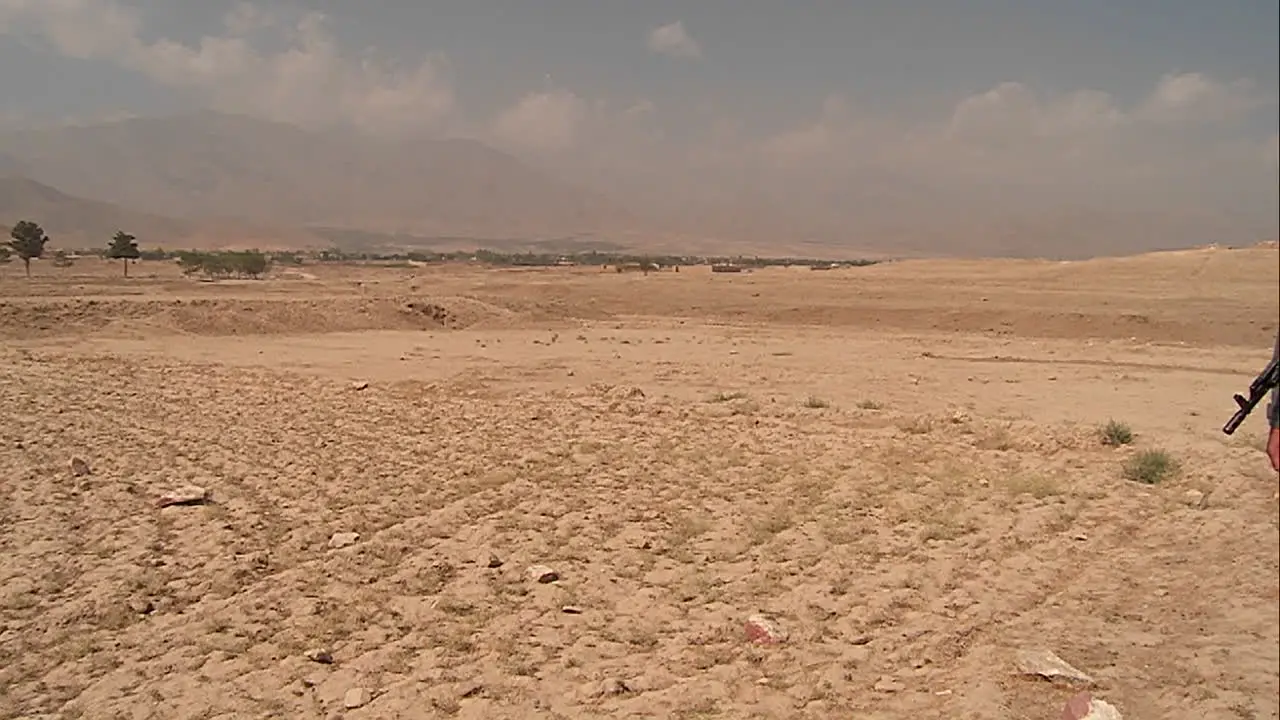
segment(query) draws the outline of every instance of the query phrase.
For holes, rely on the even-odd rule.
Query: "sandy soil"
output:
[[[15,262],[0,270],[0,718],[1052,718],[1082,685],[1021,674],[1018,651],[1046,648],[1094,678],[1090,688],[1132,718],[1280,718],[1280,538],[1277,481],[1261,451],[1266,422],[1260,409],[1232,438],[1220,433],[1239,393],[1267,361],[1280,315],[1280,251],[1203,250],[1079,263],[923,261],[825,272],[791,269],[715,276],[702,267],[646,276],[577,269],[506,271],[473,268],[309,266],[256,282],[197,283],[166,263],[140,263],[126,282],[117,263],[38,264],[30,282]],[[1177,468],[1149,485],[1125,473],[1137,456],[1162,450]],[[205,504],[156,507],[159,496],[191,483],[211,492]],[[1104,445],[1098,428],[1113,419],[1133,429],[1131,444]],[[779,628],[778,642],[754,642],[745,625],[760,614]],[[552,583],[529,576],[535,564],[555,570]]]

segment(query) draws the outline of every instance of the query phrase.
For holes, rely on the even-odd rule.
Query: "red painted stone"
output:
[[[754,615],[747,620],[744,626],[745,634],[750,641],[762,644],[774,644],[784,642],[786,638],[784,633],[769,619],[759,615]]]
[[[1088,691],[1079,693],[1071,698],[1065,705],[1061,716],[1061,720],[1082,720],[1088,716],[1092,709],[1092,697]]]

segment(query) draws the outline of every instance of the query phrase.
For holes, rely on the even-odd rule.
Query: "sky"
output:
[[[1071,0],[684,0],[259,0],[0,0],[0,122],[12,125],[89,121],[204,107],[311,126],[341,126],[376,135],[471,136],[647,209],[763,222],[759,207],[771,207],[771,224],[820,234],[855,224],[863,231],[895,232],[926,224],[961,226],[1040,213],[1150,214],[1177,218],[1168,229],[1272,238],[1277,233],[1280,9],[1262,0]]]

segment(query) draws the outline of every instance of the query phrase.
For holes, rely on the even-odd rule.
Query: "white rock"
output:
[[[356,709],[368,704],[372,699],[372,694],[368,689],[362,688],[354,688],[347,691],[343,698],[344,707],[348,709]]]
[[[559,573],[549,566],[539,564],[532,566],[526,571],[529,578],[543,584],[555,582],[560,579]]]
[[[209,490],[201,486],[189,485],[177,488],[161,496],[156,504],[161,508],[176,505],[188,505],[201,504],[209,500]]]
[[[340,549],[355,544],[360,538],[360,534],[353,532],[339,532],[333,534],[330,539],[328,545],[332,549]]]
[[[1036,675],[1051,679],[1057,677],[1072,681],[1087,683],[1092,683],[1093,679],[1088,675],[1067,663],[1051,651],[1045,650],[1025,650],[1018,653],[1018,667],[1023,674]]]

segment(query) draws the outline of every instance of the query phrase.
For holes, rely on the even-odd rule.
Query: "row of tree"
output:
[[[213,278],[234,276],[258,278],[267,271],[272,260],[262,253],[251,251],[237,252],[177,252],[178,263],[185,274],[201,273]],[[11,255],[16,255],[24,262],[26,274],[29,279],[31,260],[44,257],[49,238],[42,227],[34,222],[24,220],[18,222],[11,230],[8,242],[0,246],[0,262],[7,261]],[[118,230],[102,254],[106,258],[123,260],[124,277],[129,277],[129,262],[143,257],[144,253],[140,250],[135,236]],[[59,252],[55,257],[55,264],[62,266],[70,262]],[[166,253],[161,252],[157,257],[169,257]]]
[[[30,260],[43,258],[49,238],[42,227],[35,222],[24,220],[14,225],[10,232],[10,238],[6,245],[0,245],[0,260],[7,260],[11,254],[20,258],[24,263],[26,276],[30,277]],[[134,236],[119,230],[112,239],[105,253],[105,257],[124,260],[124,276],[128,278],[128,261],[138,259],[141,254]]]

